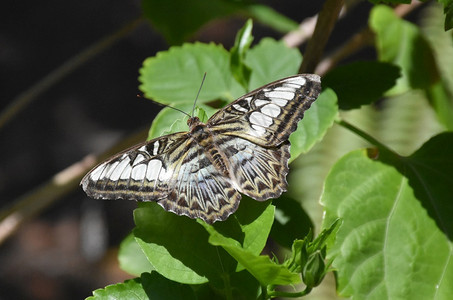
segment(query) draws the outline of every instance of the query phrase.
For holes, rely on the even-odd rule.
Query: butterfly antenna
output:
[[[206,76],[207,73],[205,71],[203,78],[199,89],[195,100],[194,103],[192,111],[192,116],[193,118],[195,107],[196,107],[196,103],[200,93],[205,80]]]
[[[173,107],[169,105],[161,103],[158,102],[148,98],[145,99],[147,99],[156,104],[162,107],[167,107],[175,110],[180,112],[184,114],[190,118],[192,117],[189,114],[182,110],[175,107]],[[137,94],[137,97],[141,98],[145,98],[146,97],[140,96],[142,95]]]

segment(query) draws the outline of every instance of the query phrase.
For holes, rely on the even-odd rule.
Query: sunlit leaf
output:
[[[395,298],[416,299],[447,299],[453,292],[453,260],[452,243],[429,216],[416,198],[407,178],[401,175],[394,167],[369,159],[365,150],[358,150],[348,154],[338,161],[331,171],[326,181],[322,201],[326,211],[324,224],[329,224],[336,218],[342,218],[343,223],[337,234],[335,243],[329,253],[329,257],[334,257],[333,267],[337,270],[338,290],[342,296],[352,296],[358,299],[391,299]]]

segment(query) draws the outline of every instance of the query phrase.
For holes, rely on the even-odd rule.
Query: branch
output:
[[[72,165],[55,175],[49,180],[40,186],[15,200],[10,208],[0,213],[0,245],[11,235],[25,222],[45,209],[57,200],[73,191],[77,188],[82,177],[93,167],[99,162],[122,150],[145,140],[148,130],[146,129],[125,138],[113,147],[97,157],[93,155],[89,155],[80,161]]]
[[[327,0],[324,5],[319,15],[317,23],[312,37],[308,43],[306,52],[305,52],[303,61],[299,73],[312,73],[321,59],[325,46],[336,21],[339,15],[341,9],[344,3],[344,0]]]
[[[300,24],[298,29],[290,32],[283,37],[282,40],[288,47],[293,48],[298,46],[302,44],[312,36],[317,22],[318,17],[316,14],[315,16],[307,18],[302,22]]]
[[[363,48],[374,43],[374,34],[369,27],[366,27],[361,30],[345,43],[339,47],[332,54],[321,61],[317,67],[315,73],[322,75],[326,73],[341,61],[351,55],[357,52]],[[404,4],[398,5],[394,10],[397,15],[402,18],[420,6],[424,2],[417,1],[413,1],[410,5]]]

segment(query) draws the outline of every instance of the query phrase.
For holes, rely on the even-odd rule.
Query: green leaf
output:
[[[208,242],[208,234],[195,220],[182,216],[167,212],[156,203],[140,203],[139,208],[134,211],[134,218],[136,225],[134,232],[137,241],[149,261],[159,273],[167,278],[181,283],[192,284],[201,284],[209,281],[215,286],[222,286],[222,274],[234,271],[237,264],[223,251],[212,246]]]
[[[262,292],[260,284],[248,271],[245,270],[231,274],[230,280],[231,288],[233,295],[232,299],[262,299],[261,294]],[[215,299],[211,297],[212,298],[204,298],[207,299]]]
[[[300,277],[296,274],[291,272],[285,267],[272,262],[268,256],[258,256],[263,249],[271,228],[273,220],[274,207],[269,205],[269,201],[264,203],[255,201],[251,199],[246,199],[241,202],[240,208],[235,215],[237,222],[232,222],[229,218],[226,222],[216,223],[212,226],[200,221],[209,233],[209,243],[216,246],[220,246],[224,249],[242,265],[237,269],[242,271],[242,267],[246,268],[262,285],[275,284],[288,284],[300,282]]]
[[[188,121],[188,116],[186,116],[180,112],[174,109],[168,108],[164,108],[154,119],[149,131],[148,136],[148,140],[172,133],[184,131],[188,131],[187,119]],[[191,115],[192,111],[193,105],[194,104],[186,103],[182,104],[174,105],[174,107],[186,112]],[[217,110],[210,107],[206,105],[199,103],[197,107],[209,116],[215,113]],[[200,117],[196,110],[195,115]]]
[[[370,26],[376,35],[376,46],[380,61],[392,63],[400,67],[402,75],[397,81],[397,85],[388,92],[388,95],[396,95],[407,91],[410,89],[422,88],[423,89],[428,87],[439,79],[439,75],[434,60],[432,52],[428,44],[420,33],[418,28],[414,25],[397,17],[391,8],[381,5],[373,8],[370,17]]]
[[[136,278],[131,280],[127,280],[123,283],[109,285],[104,288],[93,291],[93,296],[87,298],[87,300],[119,300],[123,299],[142,300],[147,300],[149,299],[145,291],[142,286],[141,282],[142,282],[141,278]]]
[[[251,73],[251,69],[244,63],[245,56],[250,47],[253,40],[253,36],[251,34],[253,26],[253,23],[251,19],[249,19],[244,26],[236,35],[235,43],[230,52],[231,57],[230,61],[231,71],[236,80],[246,89],[248,88]]]
[[[302,61],[302,57],[299,51],[293,48],[289,48],[283,43],[270,38],[265,38],[260,41],[260,43],[248,51],[245,62],[252,70],[252,74],[250,80],[249,90],[252,90],[273,81],[286,77],[297,74],[300,65]],[[276,54],[278,54],[278,59],[276,59]]]
[[[211,20],[229,15],[244,7],[244,3],[239,1],[232,1],[212,0],[208,1],[198,0],[187,1],[183,0],[164,1],[152,0],[143,0],[142,3],[143,12],[146,18],[148,18],[156,29],[161,32],[170,44],[179,44],[183,42],[195,33],[198,29]]]
[[[338,115],[337,98],[335,94],[332,90],[328,89],[321,93],[316,101],[311,106],[311,108],[304,113],[304,119],[299,122],[297,130],[291,134],[290,138],[291,146],[290,150],[291,154],[290,162],[297,158],[300,154],[305,153],[313,147],[326,133],[331,126]]]
[[[266,243],[274,218],[274,207],[270,205],[271,201],[262,202],[256,201],[248,197],[244,196],[240,203],[240,207],[231,221],[217,222],[212,225],[209,225],[202,221],[199,221],[211,235],[215,233],[221,235],[230,241],[230,243],[246,250],[255,255],[260,254]]]
[[[452,244],[429,216],[415,197],[407,179],[391,166],[369,159],[365,150],[357,150],[348,154],[338,161],[331,171],[326,180],[321,202],[326,208],[324,224],[330,224],[335,218],[343,218],[343,224],[337,233],[335,242],[328,255],[335,258],[333,265],[337,272],[338,290],[341,296],[352,296],[356,299],[448,299],[453,293],[453,273]]]
[[[445,31],[449,30],[453,28],[453,0],[438,0],[438,2],[442,3],[444,6],[445,21],[444,25],[444,29]]]
[[[139,245],[137,243],[133,235],[134,234],[130,234],[121,242],[119,251],[118,258],[121,269],[133,275],[138,276],[143,273],[152,271],[154,269],[147,259]]]
[[[429,215],[436,223],[439,229],[451,240],[453,240],[453,207],[451,187],[453,186],[453,132],[446,132],[438,135],[432,138],[413,154],[408,157],[392,156],[385,152],[380,155],[380,160],[394,165],[400,173],[407,177],[416,197],[427,211]]]
[[[451,32],[445,32],[443,28],[444,22],[442,8],[438,5],[429,5],[424,11],[421,27],[424,36],[433,50],[436,65],[440,72],[441,80],[425,91],[435,111],[440,122],[449,130],[453,130],[453,103],[451,95],[453,94],[453,44]],[[453,0],[452,1],[452,8],[453,6]]]
[[[193,291],[190,286],[181,284],[167,279],[154,271],[150,273],[145,273],[141,275],[142,286],[146,293],[149,299],[157,300],[178,299],[186,299],[190,300],[193,299],[197,299]]]
[[[193,104],[205,72],[207,73],[206,79],[198,99],[198,104],[220,99],[230,101],[246,92],[234,78],[230,71],[230,57],[228,52],[221,45],[196,43],[194,44],[185,44],[179,47],[172,47],[167,51],[160,52],[154,57],[147,58],[144,62],[143,66],[140,70],[140,75],[139,79],[141,83],[140,88],[147,97],[159,102],[166,104],[187,103]]]
[[[160,275],[156,271],[151,273],[143,273],[140,278],[124,281],[126,282],[107,286],[102,289],[94,290],[93,296],[86,298],[89,300],[102,300],[100,299],[112,300],[119,299],[117,300],[128,299],[144,300],[151,299],[156,300],[163,299],[196,299],[193,291],[189,286],[180,284],[169,280]]]
[[[220,246],[223,248],[243,266],[263,285],[272,285],[270,284],[278,285],[295,284],[301,281],[299,274],[291,272],[284,266],[275,263],[267,256],[259,256],[241,247],[240,244],[236,241],[223,235],[217,231],[211,230],[208,229],[210,233],[209,243],[213,245]]]
[[[273,200],[273,204],[276,206],[275,220],[272,226],[271,235],[272,239],[280,245],[290,249],[295,239],[303,239],[308,233],[310,229],[314,227],[314,226],[309,217],[302,208],[299,202],[291,198],[284,193],[281,197]]]
[[[439,82],[433,85],[428,89],[426,90],[426,94],[432,105],[437,115],[437,118],[441,124],[443,124],[448,130],[453,131],[453,103],[449,92],[440,80]]]
[[[333,89],[338,97],[340,109],[351,109],[358,108],[363,105],[370,104],[384,96],[385,92],[395,85],[397,79],[400,75],[400,68],[389,63],[371,61],[367,62],[362,62],[356,62],[335,68],[323,77],[322,82],[324,87],[328,87]]]
[[[245,7],[246,11],[252,16],[259,22],[268,26],[279,32],[284,33],[294,30],[298,30],[298,23],[279,13],[270,7],[266,5],[257,4],[253,4]]]

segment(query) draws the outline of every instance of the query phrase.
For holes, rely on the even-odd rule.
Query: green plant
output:
[[[356,62],[330,69],[323,78],[323,92],[300,124],[298,129],[291,137],[291,172],[289,193],[272,203],[243,199],[237,212],[226,221],[210,225],[166,212],[154,203],[140,203],[134,214],[136,229],[122,244],[119,259],[124,270],[141,277],[95,291],[92,299],[115,298],[207,299],[213,295],[230,299],[261,299],[303,296],[319,285],[332,263],[337,279],[337,289],[341,296],[352,296],[359,299],[380,299],[403,298],[446,299],[453,294],[453,218],[452,187],[453,169],[453,134],[447,131],[452,129],[453,61],[448,55],[453,51],[452,36],[439,31],[439,7],[429,9],[421,27],[399,18],[390,7],[377,5],[371,10],[369,23],[378,57],[376,61]],[[265,37],[251,48],[251,21],[238,34],[234,47],[229,52],[219,45],[196,43],[175,46],[146,60],[140,72],[141,89],[147,98],[191,112],[193,100],[204,72],[208,75],[197,103],[198,114],[210,116],[218,108],[248,91],[271,81],[297,73],[303,59],[298,50],[289,48],[280,42]],[[183,114],[165,107],[154,121],[149,133],[149,138],[187,129]],[[261,254],[269,235],[282,246],[293,250],[282,263]],[[313,220],[318,221],[320,208],[313,208],[320,195],[324,217],[322,224],[323,231],[314,239],[306,224],[311,222],[294,199],[298,199]],[[215,1],[212,15],[201,21],[239,9],[237,3]],[[151,14],[151,18],[169,36],[173,28]],[[191,28],[175,37],[173,42],[179,42],[199,26],[194,22]],[[145,12],[159,13],[153,1],[145,1]],[[303,283],[303,288],[281,290],[279,286]],[[263,7],[243,6],[250,13],[263,12]],[[446,4],[447,25],[451,23],[451,1]],[[442,48],[437,45],[441,39],[448,39]],[[366,143],[360,141],[350,133],[363,139]],[[382,104],[374,103],[384,97]],[[292,24],[286,20],[281,26]]]

